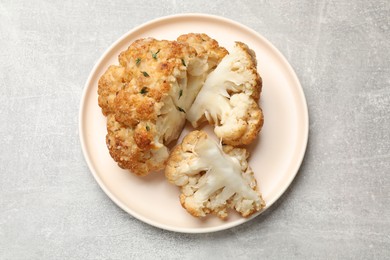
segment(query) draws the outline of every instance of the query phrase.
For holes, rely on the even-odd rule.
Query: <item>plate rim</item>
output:
[[[309,135],[309,113],[306,98],[301,84],[294,70],[291,65],[281,52],[268,40],[256,31],[247,26],[235,21],[221,16],[201,13],[181,13],[156,18],[143,23],[135,27],[124,34],[111,44],[103,53],[95,63],[89,74],[84,86],[79,106],[78,121],[78,125],[79,137],[83,155],[90,172],[99,186],[108,197],[118,206],[123,210],[135,218],[154,227],[170,231],[182,233],[210,233],[229,229],[247,222],[256,217],[271,207],[285,192],[295,178],[301,166],[306,153]],[[84,106],[88,91],[91,84],[92,78],[102,61],[106,58],[108,53],[121,42],[135,32],[145,27],[162,22],[168,22],[175,19],[187,19],[190,18],[204,18],[229,24],[232,24],[255,35],[267,44],[283,63],[288,70],[298,88],[298,94],[304,106],[304,112],[301,116],[305,124],[303,127],[306,131],[302,134],[304,143],[295,164],[290,177],[274,199],[267,202],[267,207],[263,210],[254,214],[248,218],[242,218],[237,221],[228,223],[213,227],[195,228],[184,228],[172,227],[147,218],[129,208],[117,198],[111,192],[106,186],[97,173],[87,150],[86,140],[84,138],[83,122],[84,118]]]

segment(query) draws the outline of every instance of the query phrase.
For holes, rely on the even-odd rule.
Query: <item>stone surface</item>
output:
[[[367,1],[204,1],[50,1],[2,0],[0,6],[0,119],[3,123],[0,129],[0,259],[205,259],[212,256],[216,258],[277,259],[388,259],[390,252],[390,6],[389,0]],[[286,57],[296,71],[306,94],[310,116],[310,134],[307,152],[299,173],[287,192],[266,213],[243,225],[225,231],[208,234],[178,234],[154,228],[135,219],[116,206],[101,190],[91,175],[82,155],[78,135],[78,113],[81,94],[88,75],[96,61],[109,45],[129,30],[151,19],[172,14],[189,12],[210,13],[233,19],[254,29],[271,41]]]

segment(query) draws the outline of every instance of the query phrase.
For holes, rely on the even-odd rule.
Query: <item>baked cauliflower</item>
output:
[[[217,41],[211,38],[207,35],[202,33],[190,33],[188,34],[182,35],[177,38],[178,42],[186,43],[195,49],[198,55],[199,56],[207,58],[208,72],[212,70],[218,65],[222,58],[228,54],[227,50],[219,45]]]
[[[181,187],[180,201],[183,207],[192,215],[196,217],[203,217],[210,213],[212,213],[223,219],[227,217],[229,208],[233,208],[243,216],[247,217],[265,207],[265,203],[261,195],[256,189],[257,183],[253,173],[247,162],[249,154],[244,148],[237,148],[227,145],[222,147],[208,137],[206,133],[202,131],[193,131],[184,138],[182,143],[175,147],[171,153],[165,171],[165,175],[169,182],[177,186]]]
[[[263,116],[262,111],[258,104],[262,83],[261,78],[257,72],[256,68],[257,64],[255,54],[246,44],[237,41],[232,51],[226,55],[213,71],[208,76],[203,86],[186,116],[195,128],[205,121],[215,125],[214,132],[225,143],[233,146],[250,144],[257,136],[263,124]]]
[[[197,50],[188,43],[176,41],[158,40],[152,38],[138,39],[130,45],[128,49],[119,55],[119,65],[111,65],[98,81],[98,102],[103,114],[107,117],[107,130],[106,143],[111,155],[121,168],[128,169],[134,173],[141,176],[163,169],[169,155],[168,144],[178,138],[185,123],[185,116],[204,82],[204,78],[210,71],[207,53],[198,54]],[[210,38],[213,43],[212,47],[217,49],[221,48]],[[214,58],[218,64],[218,57]]]

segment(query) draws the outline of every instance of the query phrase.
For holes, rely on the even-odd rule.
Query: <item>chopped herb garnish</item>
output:
[[[141,61],[141,58],[137,58],[136,61],[136,65],[139,65]]]
[[[149,77],[149,74],[147,72],[143,71],[142,73],[145,77]]]
[[[186,66],[185,60],[182,58],[181,61],[182,61],[182,65],[185,66]]]
[[[186,113],[185,110],[178,106],[177,105],[177,110],[179,110],[181,112]]]
[[[140,92],[140,94],[147,94],[148,92],[148,91],[147,87],[143,87]]]
[[[156,53],[150,52],[152,53],[152,57],[155,59],[157,59],[157,55],[160,51],[160,48]]]
[[[146,130],[149,131],[150,131],[150,128],[147,124],[146,126]]]
[[[179,99],[180,99],[183,93],[183,91],[184,90],[180,89],[179,94]]]

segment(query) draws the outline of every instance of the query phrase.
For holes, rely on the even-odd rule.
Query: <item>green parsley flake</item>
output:
[[[143,71],[142,73],[145,77],[149,77],[149,74],[147,72]]]
[[[136,65],[139,65],[141,61],[141,58],[137,58],[136,61]]]
[[[185,110],[178,106],[176,107],[178,111],[185,113],[186,113]]]
[[[152,53],[152,57],[155,59],[157,59],[157,55],[160,51],[160,48],[156,53],[150,52]]]
[[[179,92],[179,99],[180,99],[183,93],[183,92],[182,88]]]
[[[147,87],[143,87],[140,92],[140,94],[147,94],[148,92],[148,91]]]
[[[185,66],[186,66],[185,60],[182,58],[181,61],[182,61],[182,65]]]
[[[146,130],[149,131],[150,131],[150,128],[147,124],[146,126]]]

